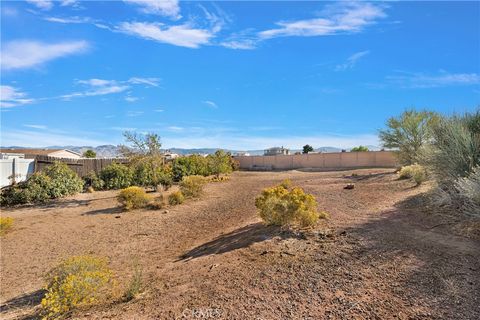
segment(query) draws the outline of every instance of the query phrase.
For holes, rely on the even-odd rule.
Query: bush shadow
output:
[[[221,235],[213,240],[196,247],[179,257],[178,261],[186,261],[200,257],[215,254],[221,254],[243,248],[247,247],[254,243],[265,241],[277,236],[281,237],[283,239],[295,237],[300,237],[300,235],[290,231],[283,230],[277,226],[266,226],[261,223],[254,223],[238,229],[226,234]]]
[[[20,309],[27,309],[35,306],[39,304],[43,298],[46,292],[43,288],[35,291],[20,295],[11,299],[0,305],[0,313],[3,314],[12,311]],[[34,319],[38,317],[35,315],[28,315],[21,318],[22,319]]]

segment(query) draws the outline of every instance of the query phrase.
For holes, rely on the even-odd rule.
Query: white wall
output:
[[[9,158],[11,159],[0,159],[0,187],[3,187],[9,185],[11,181],[10,177],[15,173],[15,181],[17,182],[26,181],[27,177],[34,173],[34,164],[35,160],[33,159]]]

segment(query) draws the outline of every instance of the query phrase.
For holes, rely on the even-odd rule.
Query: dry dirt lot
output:
[[[422,195],[430,186],[413,187],[412,181],[398,181],[392,170],[374,169],[338,172],[236,172],[228,182],[208,184],[204,197],[166,210],[137,210],[126,213],[117,208],[116,192],[100,192],[83,194],[47,205],[3,210],[3,214],[15,218],[15,228],[1,239],[1,271],[0,318],[5,319],[34,317],[42,294],[43,275],[61,259],[72,255],[91,254],[109,257],[120,286],[128,283],[136,262],[142,267],[145,293],[130,302],[115,302],[74,313],[71,318],[80,319],[416,319],[480,319],[480,242],[477,234],[468,230],[469,223],[453,212],[443,214],[425,209]],[[315,230],[307,232],[289,232],[261,225],[256,213],[254,199],[261,189],[279,182],[287,177],[317,198],[320,209],[330,212],[330,219],[321,222]],[[343,185],[353,181],[356,186],[354,190],[344,190]],[[358,176],[349,176],[354,171]]]

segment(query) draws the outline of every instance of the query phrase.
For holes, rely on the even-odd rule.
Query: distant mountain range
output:
[[[67,149],[83,154],[85,151],[90,149],[96,152],[97,156],[101,158],[106,158],[117,157],[119,154],[119,150],[118,146],[114,145],[101,145],[96,147],[88,146],[53,146],[43,147],[46,149]],[[172,153],[176,153],[181,155],[194,154],[211,154],[220,149],[216,148],[194,148],[190,149],[180,148],[171,148],[169,149]],[[343,150],[341,148],[333,147],[326,146],[315,149],[315,152],[340,152]],[[245,152],[251,155],[263,155],[265,150],[261,149],[262,150],[243,150],[240,152]],[[369,150],[374,151],[380,150],[380,147],[368,145]],[[303,151],[300,149],[290,149],[291,154]],[[233,150],[223,149],[234,154],[241,151],[238,150]],[[0,147],[3,148],[26,148],[19,146],[9,146],[7,147]]]

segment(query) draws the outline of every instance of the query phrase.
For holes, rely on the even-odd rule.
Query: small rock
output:
[[[347,184],[344,188],[345,189],[350,190],[355,188],[355,185],[351,183]]]
[[[168,214],[170,212],[168,210],[164,210],[163,213],[164,214]]]
[[[209,269],[211,270],[219,266],[219,264],[214,264],[210,266]]]
[[[117,219],[122,217],[119,215],[118,215],[114,217],[117,218]]]

